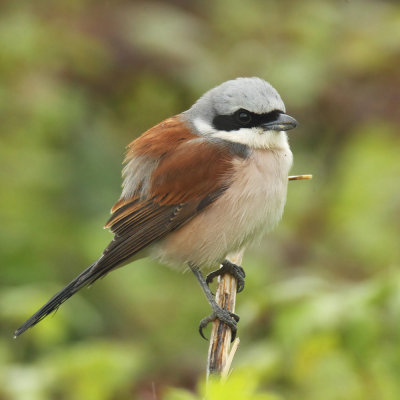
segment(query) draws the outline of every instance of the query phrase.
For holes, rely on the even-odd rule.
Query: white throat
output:
[[[261,127],[246,128],[242,128],[238,130],[230,131],[224,131],[216,129],[206,122],[200,119],[195,119],[193,123],[198,133],[204,136],[208,136],[246,145],[253,149],[288,149],[289,147],[286,133],[283,131],[278,132],[276,131],[264,131]]]

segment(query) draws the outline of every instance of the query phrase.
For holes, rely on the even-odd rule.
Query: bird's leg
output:
[[[199,327],[199,332],[202,337],[207,340],[203,333],[203,330],[208,324],[216,319],[218,319],[226,324],[231,329],[232,333],[232,342],[236,336],[237,326],[236,326],[239,319],[238,315],[228,311],[219,307],[215,300],[213,295],[208,286],[203,276],[198,267],[190,263],[189,262],[189,267],[196,277],[199,282],[202,289],[213,311],[210,315],[205,318],[201,320]]]
[[[235,264],[225,259],[222,263],[222,267],[214,271],[207,275],[206,280],[206,284],[208,285],[212,282],[215,277],[224,275],[228,273],[232,275],[236,278],[237,282],[237,293],[241,292],[244,288],[245,280],[245,273],[242,267]]]

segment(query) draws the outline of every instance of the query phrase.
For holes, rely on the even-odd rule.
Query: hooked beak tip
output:
[[[283,131],[287,131],[295,128],[298,126],[298,122],[292,117],[286,114],[282,113],[281,113],[276,120],[263,124],[262,125],[263,129],[266,130]]]

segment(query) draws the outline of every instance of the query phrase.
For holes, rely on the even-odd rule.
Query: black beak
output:
[[[261,124],[261,126],[264,130],[273,131],[285,131],[293,129],[298,125],[298,122],[292,117],[286,114],[282,113],[280,113],[277,118],[273,121]]]

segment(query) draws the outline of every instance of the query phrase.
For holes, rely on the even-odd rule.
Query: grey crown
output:
[[[184,117],[191,121],[199,119],[210,123],[216,115],[229,115],[241,108],[259,114],[267,113],[276,110],[285,112],[285,106],[280,96],[274,87],[264,80],[257,77],[239,78],[227,81],[205,93],[197,101],[191,108],[183,113]]]

